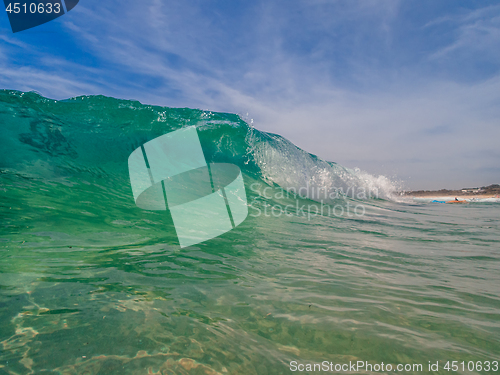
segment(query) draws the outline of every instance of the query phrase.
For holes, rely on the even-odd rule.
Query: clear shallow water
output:
[[[308,163],[289,165],[282,176],[272,160],[297,160],[297,150],[280,147],[264,134],[254,133],[234,116],[190,110],[169,110],[103,98],[85,98],[58,104],[32,94],[3,92],[0,122],[4,152],[0,161],[0,373],[13,374],[290,374],[290,360],[302,363],[365,361],[373,363],[414,364],[440,363],[439,373],[451,373],[442,368],[447,361],[492,361],[500,359],[500,206],[490,203],[459,205],[412,204],[373,199],[367,201],[341,200],[337,204],[362,204],[367,212],[362,216],[265,216],[251,217],[231,232],[205,243],[180,250],[169,213],[144,211],[134,206],[126,169],[127,155],[146,140],[164,133],[184,122],[203,124],[199,135],[210,160],[234,162],[242,168],[250,203],[263,211],[265,204],[288,204],[296,201],[259,198],[250,185],[272,183],[274,178],[285,184],[335,174],[335,184],[357,181],[349,170],[304,156]],[[118,116],[128,103],[131,112]],[[315,203],[298,197],[301,205]],[[165,111],[165,122],[157,114]]]

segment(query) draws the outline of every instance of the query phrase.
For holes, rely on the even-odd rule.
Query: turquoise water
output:
[[[473,373],[496,373],[493,362],[500,360],[500,205],[491,202],[462,205],[417,204],[400,200],[392,192],[396,186],[388,180],[325,162],[293,146],[280,136],[258,132],[235,115],[187,109],[160,108],[103,97],[83,97],[57,102],[32,93],[1,91],[0,100],[0,374],[249,374],[336,373],[340,371],[292,371],[297,364],[367,362],[373,364],[423,364],[423,373],[428,373],[428,363],[438,364],[438,374],[457,373],[444,368],[448,361],[465,361],[465,367],[474,360]],[[188,125],[196,125],[207,161],[233,163],[242,168],[251,215],[237,228],[211,241],[180,249],[169,212],[143,211],[134,205],[127,168],[128,154],[148,140]],[[329,193],[325,203],[337,209],[315,216],[319,190]],[[302,198],[284,190],[299,192],[304,187]],[[490,361],[490,371],[484,371],[486,361]],[[331,194],[340,190],[349,196]],[[412,370],[392,373],[418,373]]]

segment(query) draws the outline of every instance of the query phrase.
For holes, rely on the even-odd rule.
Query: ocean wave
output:
[[[116,179],[129,186],[127,160],[132,151],[149,140],[186,126],[196,125],[207,162],[226,162],[238,165],[246,175],[304,197],[318,201],[328,201],[342,197],[357,199],[370,199],[375,198],[397,200],[401,185],[384,176],[375,176],[359,170],[346,168],[336,163],[323,160],[299,148],[281,136],[257,130],[235,114],[221,113],[185,108],[171,108],[147,105],[134,101],[123,100],[102,96],[83,96],[60,101],[49,99],[33,92],[26,93],[4,89],[0,93],[1,142],[3,151],[0,161],[0,169],[48,180],[69,179],[73,181],[88,180],[89,176]]]

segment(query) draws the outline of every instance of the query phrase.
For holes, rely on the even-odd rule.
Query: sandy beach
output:
[[[500,198],[500,185],[495,184],[484,187],[476,188],[466,188],[458,190],[450,190],[444,189],[431,191],[427,190],[411,191],[403,193],[405,196],[420,200],[426,200],[448,201],[458,199],[458,200],[475,201],[495,200]]]
[[[479,199],[496,198],[500,199],[500,195],[496,194],[469,194],[447,195],[442,195],[424,194],[420,194],[406,194],[409,196],[415,198],[422,198],[436,200],[453,200],[456,198],[459,200],[468,200],[476,198]]]

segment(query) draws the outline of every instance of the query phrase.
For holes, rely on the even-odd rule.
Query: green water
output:
[[[312,205],[316,202],[296,197],[276,199],[280,190],[307,179],[318,181],[318,169],[334,186],[360,184],[355,173],[337,165],[326,163],[293,147],[280,137],[257,132],[236,116],[184,109],[167,109],[100,97],[80,98],[58,103],[32,94],[5,91],[0,94],[1,159],[0,166],[0,374],[250,374],[335,373],[339,371],[292,371],[289,363],[312,364],[327,361],[338,365],[360,360],[375,364],[423,364],[423,373],[428,373],[428,363],[438,363],[440,374],[458,373],[444,369],[447,361],[469,362],[474,361],[474,373],[495,373],[493,361],[500,361],[500,205],[492,203],[460,205],[415,204],[379,199],[360,200],[342,199],[330,203],[346,207],[349,203],[364,206],[365,215],[319,215],[308,218],[293,210],[288,215],[254,215],[269,205]],[[236,229],[210,241],[180,249],[169,212],[144,211],[135,206],[127,174],[127,155],[146,141],[185,125],[197,125],[207,160],[234,163],[242,169],[252,214]],[[264,187],[274,185],[265,199],[252,186]],[[490,371],[476,370],[476,362],[491,362]],[[418,373],[414,371],[391,371],[395,373]]]

